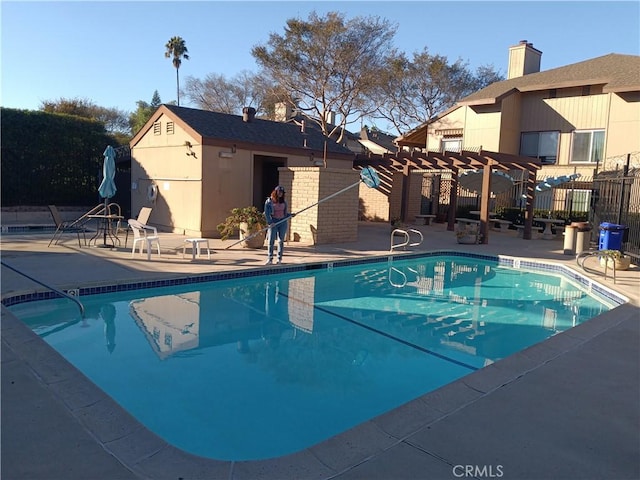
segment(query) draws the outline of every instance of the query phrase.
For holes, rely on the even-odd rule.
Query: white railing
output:
[[[413,229],[404,230],[402,229],[395,229],[391,232],[390,251],[392,251],[397,248],[409,246],[412,247],[421,245],[424,239],[423,235],[419,230]],[[411,242],[410,233],[415,233],[420,237],[419,241]],[[400,243],[394,244],[394,240],[396,236],[400,236],[404,237]]]

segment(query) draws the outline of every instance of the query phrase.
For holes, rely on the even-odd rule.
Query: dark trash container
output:
[[[625,234],[628,227],[624,225],[602,222],[599,227],[600,231],[599,240],[599,250],[622,250],[622,245],[626,236]]]

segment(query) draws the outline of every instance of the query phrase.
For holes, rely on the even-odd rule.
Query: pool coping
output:
[[[274,266],[267,268],[254,268],[230,272],[219,272],[195,275],[175,275],[153,280],[146,279],[123,282],[99,282],[93,285],[84,287],[70,286],[62,287],[63,292],[73,296],[84,296],[156,288],[180,286],[208,282],[250,277],[264,276],[279,273],[299,272],[351,266],[391,262],[395,259],[406,259],[435,256],[452,256],[472,258],[496,262],[500,265],[518,269],[527,268],[548,273],[559,273],[578,283],[589,291],[615,304],[629,303],[629,298],[565,265],[552,262],[543,262],[521,257],[481,254],[442,249],[427,252],[411,253],[398,253],[370,256],[354,259],[314,262],[291,265]],[[26,302],[59,298],[59,294],[50,290],[29,290],[24,292],[12,292],[1,297],[1,304],[8,306]]]
[[[62,402],[72,415],[104,448],[135,474],[145,478],[206,478],[210,479],[309,478],[333,478],[409,439],[413,435],[531,372],[621,323],[633,313],[631,304],[623,303],[609,311],[524,350],[492,364],[318,444],[296,453],[268,460],[244,461],[218,461],[193,455],[172,446],[147,429],[2,305],[2,339],[15,355],[28,365],[51,393]],[[269,273],[310,269],[308,265],[363,264],[386,259],[461,253],[440,250],[426,253],[388,255],[333,262],[323,262],[259,271]],[[563,265],[505,256],[462,254],[469,257],[531,262],[549,269],[567,271],[582,277],[570,268]],[[585,277],[588,284],[598,284],[604,291],[622,299],[626,297]],[[235,276],[248,276],[253,271],[237,272]],[[15,292],[4,299],[16,297]]]

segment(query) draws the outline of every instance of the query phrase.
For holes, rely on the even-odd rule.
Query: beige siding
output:
[[[196,233],[201,232],[202,179],[201,160],[202,150],[190,136],[174,122],[174,134],[167,134],[166,127],[169,118],[163,115],[159,120],[161,127],[161,135],[154,135],[153,127],[140,140],[132,152],[132,183],[138,187],[132,190],[132,215],[136,216],[142,206],[149,206],[153,208],[149,223],[156,226],[161,230]],[[153,184],[157,185],[158,193],[154,202],[148,198],[148,187]],[[187,149],[184,144],[188,140],[194,145],[193,150],[196,156],[187,155]]]
[[[521,130],[525,132],[529,131],[558,130],[562,132],[570,132],[577,129],[605,128],[606,126],[609,102],[608,95],[603,95],[553,98],[544,98],[545,93],[537,92],[533,94],[528,94],[523,98],[522,105]]]
[[[634,152],[640,152],[640,92],[625,94],[610,94],[611,98],[611,111],[607,131],[606,153],[605,158],[618,156]]]
[[[464,136],[464,148],[471,149],[481,147],[485,150],[498,152],[499,148],[501,121],[501,114],[498,106],[494,106],[484,107],[467,108],[466,126]]]
[[[502,105],[501,123],[499,145],[499,151],[504,153],[519,154],[520,136],[521,100],[520,94],[509,95],[501,101]]]
[[[206,156],[204,160],[203,217],[203,236],[218,237],[217,225],[225,219],[233,208],[253,206],[252,192],[251,188],[253,176],[253,163],[251,153],[240,149],[230,158],[220,158],[220,151],[229,151],[229,148],[211,147],[206,147]]]
[[[439,120],[428,126],[427,137],[427,149],[430,151],[440,151],[441,145],[442,135],[435,133],[440,130],[455,129],[463,129],[465,125],[465,108],[459,108],[440,120]]]
[[[263,151],[237,149],[233,154],[230,147],[202,146],[200,138],[194,138],[168,116],[163,114],[159,118],[160,134],[155,135],[153,125],[132,149],[132,183],[138,187],[132,190],[132,215],[136,216],[142,206],[153,207],[150,223],[165,231],[200,237],[219,238],[217,225],[222,222],[233,208],[250,206],[254,204],[255,175],[262,175],[262,171],[254,172],[254,157],[259,156],[282,157],[286,166],[307,167],[311,164],[312,157],[308,155],[289,155]],[[344,169],[352,175],[352,161],[327,158],[327,165],[332,168]],[[148,187],[153,184],[158,186],[158,197],[152,202],[148,197]],[[173,133],[167,133],[167,122],[173,122]],[[190,151],[184,144],[187,140],[193,145]],[[262,199],[257,200],[262,209]]]

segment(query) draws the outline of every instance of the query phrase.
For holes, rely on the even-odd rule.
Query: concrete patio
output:
[[[159,479],[370,479],[440,479],[475,478],[534,479],[640,479],[640,268],[617,272],[616,282],[599,274],[581,273],[631,299],[628,303],[487,367],[302,452],[265,461],[222,462],[197,457],[178,450],[143,427],[2,306],[2,414],[1,477],[14,480]],[[2,262],[42,282],[63,289],[245,269],[263,269],[266,251],[226,247],[235,241],[211,240],[212,259],[182,257],[183,235],[162,233],[162,256],[130,258],[130,248],[79,248],[75,235],[66,235],[61,245],[47,247],[51,235],[2,235]],[[451,250],[528,258],[563,264],[581,272],[573,256],[563,254],[563,240],[518,239],[515,232],[491,232],[487,245],[459,245],[444,224],[413,226],[424,234],[424,243],[410,251]],[[389,254],[389,225],[360,223],[358,242],[317,246],[288,243],[283,268],[287,265]],[[39,285],[3,266],[1,290],[4,297],[41,290]]]

